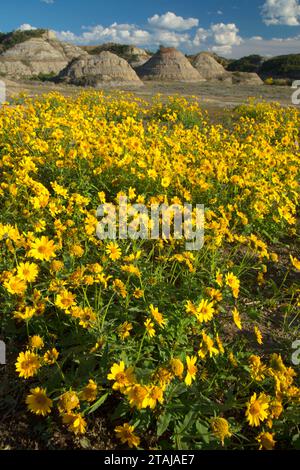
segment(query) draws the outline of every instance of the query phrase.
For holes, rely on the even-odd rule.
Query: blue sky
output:
[[[210,50],[226,56],[238,57],[252,53],[259,53],[263,55],[273,55],[283,53],[296,52],[300,53],[300,7],[299,0],[196,0],[154,0],[146,2],[139,0],[111,0],[107,2],[96,0],[11,0],[6,2],[0,17],[0,30],[4,32],[19,28],[24,29],[39,27],[51,29],[55,31],[59,39],[81,44],[97,44],[111,41],[137,45],[155,50],[159,44],[177,47],[186,52],[195,52],[201,50]]]

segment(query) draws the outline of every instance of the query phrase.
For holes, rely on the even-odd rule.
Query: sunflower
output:
[[[86,428],[87,424],[85,420],[80,413],[70,413],[70,412],[63,415],[63,423],[67,425],[70,432],[71,431],[72,432],[76,435],[80,434],[84,434],[86,432]]]
[[[37,265],[34,263],[24,262],[26,263],[20,263],[17,269],[17,272],[18,278],[26,282],[34,282],[36,279],[38,275],[39,270]]]
[[[64,263],[61,261],[57,260],[53,260],[51,263],[51,272],[53,272],[53,273],[61,271],[64,266]]]
[[[153,304],[151,304],[149,308],[150,308],[150,312],[152,316],[159,326],[163,329],[166,324],[166,320],[162,317],[164,316],[158,311],[158,308],[153,306]]]
[[[36,308],[32,307],[26,306],[24,310],[20,311],[16,311],[14,312],[14,316],[16,319],[20,319],[25,321],[28,320],[29,320],[37,313]]]
[[[220,271],[219,269],[216,274],[216,276],[215,280],[219,287],[222,287],[223,285],[223,275]]]
[[[140,299],[139,298],[143,297],[144,293],[144,291],[142,289],[136,288],[133,293],[133,295],[136,299]]]
[[[290,259],[293,266],[296,270],[300,271],[300,260],[297,260],[299,259],[292,257],[290,254]]]
[[[28,408],[28,410],[37,415],[40,415],[45,416],[50,413],[51,413],[52,404],[52,400],[48,398],[46,394],[46,390],[39,387],[37,387],[33,389],[30,389],[31,394],[27,395],[26,399],[26,403]]]
[[[118,335],[121,340],[124,340],[130,336],[130,332],[133,328],[133,325],[127,321],[126,321],[120,325],[117,329]]]
[[[97,390],[98,388],[96,383],[91,379],[90,378],[89,382],[84,388],[80,394],[80,399],[84,401],[91,402],[95,401],[97,397]]]
[[[133,383],[135,379],[134,380],[133,369],[131,368],[125,369],[125,364],[122,360],[119,364],[115,363],[111,368],[111,370],[107,377],[109,381],[110,380],[114,380],[116,382],[112,385],[113,390],[120,390],[121,392]]]
[[[78,310],[79,316],[78,314],[79,323],[82,327],[87,329],[88,328],[92,326],[96,321],[96,315],[92,308],[88,307],[83,307],[85,308],[79,308]]]
[[[256,338],[258,344],[261,345],[263,344],[263,338],[262,334],[260,330],[256,325],[254,328],[254,331]]]
[[[59,354],[59,353],[56,348],[52,348],[51,350],[46,351],[43,358],[44,358],[44,362],[49,365],[55,364],[56,360],[57,361]]]
[[[11,276],[9,279],[4,282],[4,286],[10,294],[17,295],[23,295],[26,290],[27,286],[25,281],[21,279],[17,276]]]
[[[148,393],[148,395],[146,399],[147,401],[147,406],[148,406],[152,409],[156,408],[157,402],[158,402],[162,404],[164,400],[164,396],[163,395],[165,387],[163,386],[152,385],[149,387],[147,387]]]
[[[245,413],[247,420],[251,426],[259,426],[261,421],[262,422],[268,418],[269,401],[269,397],[262,393],[261,393],[258,398],[256,393],[254,393],[247,404],[246,413]]]
[[[49,240],[48,237],[43,236],[40,238],[36,238],[31,244],[29,255],[30,256],[36,259],[44,261],[48,261],[55,256],[55,253],[58,248],[58,247],[54,245],[54,241],[53,240]]]
[[[182,362],[179,358],[172,358],[170,362],[170,366],[173,374],[177,377],[181,378],[184,370],[184,366]]]
[[[155,331],[154,324],[150,319],[146,319],[145,323],[144,321],[144,326],[146,327],[146,331],[148,335],[150,338],[154,337],[156,333]]]
[[[40,367],[40,360],[38,355],[32,352],[28,351],[24,352],[21,352],[18,357],[15,366],[16,364],[16,370],[19,374],[19,376],[24,378],[26,379],[34,376],[37,372]]]
[[[166,176],[162,178],[161,183],[162,187],[164,188],[168,188],[170,185],[171,181],[170,177]]]
[[[192,356],[192,357],[187,356],[186,358],[187,370],[187,374],[185,378],[185,382],[187,386],[190,386],[193,380],[195,380],[197,371],[198,371],[196,364],[197,358],[196,356]]]
[[[44,347],[44,342],[42,338],[38,335],[35,335],[29,338],[29,348],[32,349],[40,349]]]
[[[129,403],[131,406],[135,406],[139,410],[148,406],[148,392],[146,387],[139,384],[136,384],[126,389],[126,394],[128,397]]]
[[[126,298],[127,294],[126,286],[125,285],[122,280],[118,279],[116,279],[113,281],[113,285],[114,289],[122,298]]]
[[[222,447],[224,444],[224,440],[226,437],[230,437],[232,435],[230,432],[229,424],[227,420],[221,417],[216,417],[211,419],[210,424],[211,429],[214,435],[219,439],[222,444]]]
[[[242,325],[239,313],[236,307],[235,306],[232,312],[233,319],[235,324],[237,327],[237,328],[241,330],[242,329]]]
[[[210,321],[213,319],[213,315],[215,311],[214,307],[214,303],[207,300],[202,299],[197,308],[196,312],[196,316],[199,322],[201,323]]]
[[[283,411],[283,408],[282,403],[278,400],[273,400],[270,404],[269,410],[270,412],[271,417],[277,419],[279,418]]]
[[[276,442],[274,439],[274,434],[267,432],[263,432],[259,434],[256,439],[260,445],[259,449],[269,450],[273,450],[273,449],[275,446]]]
[[[232,351],[230,351],[228,355],[228,357],[229,361],[234,368],[237,368],[238,367],[238,363],[235,356],[234,355]]]
[[[249,359],[250,365],[250,373],[252,378],[257,381],[260,381],[264,380],[267,371],[267,367],[263,364],[260,357],[256,355],[251,355]]]
[[[237,299],[239,294],[240,282],[239,280],[232,272],[227,274],[225,280],[226,280],[226,284],[232,289],[233,296]]]
[[[189,299],[186,303],[185,307],[186,311],[188,314],[192,314],[196,316],[197,316],[197,308]]]
[[[129,448],[138,447],[140,443],[140,438],[134,434],[135,427],[130,425],[129,423],[125,423],[121,426],[116,426],[115,431],[117,437],[122,443],[123,444],[128,444]]]
[[[106,247],[106,252],[111,260],[114,261],[115,261],[121,258],[122,253],[120,248],[119,245],[115,242],[110,242]]]
[[[163,385],[167,385],[172,381],[173,377],[172,373],[167,369],[163,367],[161,367],[156,371],[154,376],[156,381],[160,383],[159,384]]]
[[[69,291],[65,289],[62,289],[59,294],[57,294],[55,301],[55,305],[63,310],[68,311],[74,304],[75,306],[75,295]]]
[[[208,288],[207,291],[207,293],[211,299],[217,302],[220,302],[223,298],[222,292],[218,289],[212,288]]]
[[[200,350],[199,348],[198,354],[201,359],[205,358],[208,353],[210,357],[213,357],[213,355],[217,355],[219,354],[219,350],[218,349],[214,347],[214,342],[212,338],[207,334],[203,331],[202,332],[202,337],[203,339],[200,345]]]
[[[79,245],[73,245],[70,250],[71,255],[78,258],[82,257],[84,253],[84,249]]]
[[[59,399],[58,406],[60,413],[69,413],[76,408],[79,407],[80,403],[77,393],[73,391],[68,391],[61,395]]]

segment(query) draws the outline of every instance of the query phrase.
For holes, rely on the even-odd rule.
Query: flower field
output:
[[[300,338],[300,249],[299,236],[300,116],[297,110],[273,104],[251,102],[238,108],[221,124],[213,124],[196,102],[177,97],[165,100],[156,96],[150,104],[130,95],[87,92],[73,99],[54,94],[32,99],[22,96],[0,109],[0,246],[1,339],[6,342],[8,361],[19,384],[18,405],[45,429],[56,423],[77,439],[88,432],[96,416],[110,410],[108,417],[117,448],[160,449],[273,449],[300,448],[300,399],[299,366],[292,361],[292,342]],[[101,241],[96,235],[96,209],[103,203],[117,204],[119,196],[126,196],[131,204],[203,204],[205,208],[205,244],[199,251],[186,251],[184,240],[118,239]],[[4,412],[8,405],[5,396],[0,406]]]

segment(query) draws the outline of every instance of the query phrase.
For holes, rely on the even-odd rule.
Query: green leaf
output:
[[[299,450],[300,450],[300,435],[298,434],[297,434],[293,436],[292,441],[294,449]]]
[[[114,411],[114,412],[111,417],[112,420],[116,420],[121,418],[125,418],[125,417],[129,411],[129,407],[126,403],[122,402],[118,404]]]
[[[203,440],[206,444],[209,444],[210,440],[210,436],[208,428],[203,424],[201,422],[197,421],[196,424],[196,428],[197,432],[199,435]]]
[[[195,421],[197,415],[198,414],[193,411],[189,411],[186,415],[182,423],[177,425],[176,429],[176,433],[181,434],[185,432],[185,431],[189,431],[192,427]]]
[[[83,449],[89,449],[91,448],[91,444],[89,440],[85,437],[84,437],[80,439],[80,444]]]
[[[90,414],[96,411],[106,400],[109,395],[109,393],[105,393],[107,394],[102,395],[91,407],[88,412],[88,414]]]
[[[167,413],[164,413],[160,415],[157,422],[157,436],[159,437],[164,434],[164,433],[167,429],[171,420],[171,414]]]

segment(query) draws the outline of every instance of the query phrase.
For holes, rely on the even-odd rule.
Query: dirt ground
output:
[[[24,404],[25,398],[24,389],[24,385],[16,375],[15,370],[16,352],[15,351],[7,357],[7,365],[0,365],[0,451],[5,450],[78,450],[83,449],[104,450],[117,449],[119,444],[115,437],[114,428],[109,418],[110,414],[116,405],[112,399],[109,404],[105,403],[101,408],[94,413],[93,418],[90,422],[86,434],[82,437],[77,437],[72,434],[61,424],[61,420],[58,416],[52,417],[42,420],[38,417],[24,411]]]
[[[259,86],[230,85],[219,82],[201,83],[192,83],[174,82],[170,83],[164,82],[145,82],[143,87],[120,87],[119,89],[132,92],[143,99],[150,99],[153,95],[160,94],[164,96],[179,95],[186,97],[194,96],[202,105],[206,109],[210,110],[226,108],[233,108],[238,105],[247,101],[248,98],[253,97],[259,100],[273,101],[278,102],[284,106],[292,105],[291,97],[293,90],[287,86],[271,86],[267,85]],[[57,84],[50,82],[44,82],[28,80],[26,81],[20,81],[4,80],[7,87],[7,95],[8,99],[21,92],[25,92],[31,96],[34,96],[54,91],[59,92],[66,96],[73,96],[85,89],[73,85]],[[108,92],[115,88],[104,86],[103,90]]]

